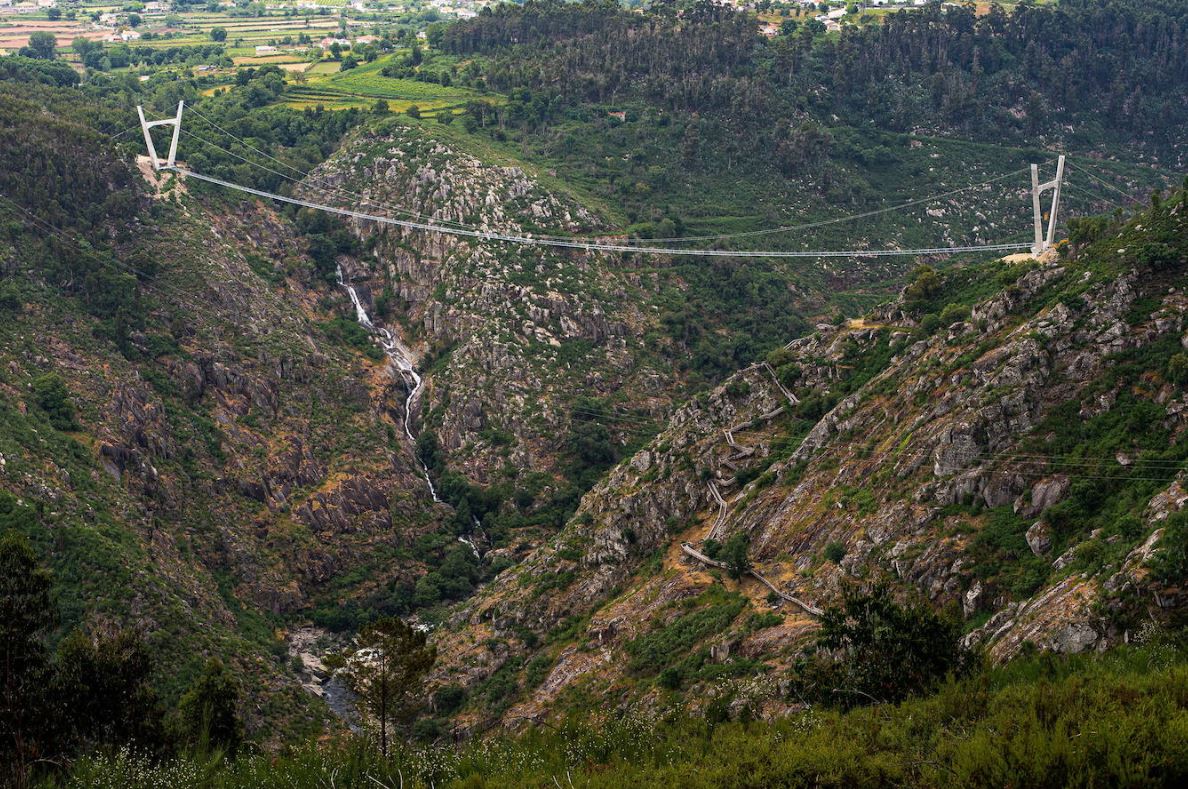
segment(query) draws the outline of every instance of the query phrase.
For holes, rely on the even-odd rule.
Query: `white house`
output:
[[[825,14],[827,20],[839,20],[846,16],[847,12],[847,8],[842,8],[832,9]]]
[[[270,45],[256,45],[255,50],[256,56],[277,54],[278,50],[277,47]]]
[[[117,43],[133,41],[139,39],[141,36],[139,32],[130,29],[114,32],[103,40],[114,43]]]

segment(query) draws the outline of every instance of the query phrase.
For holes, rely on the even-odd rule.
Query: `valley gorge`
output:
[[[0,10],[0,26],[23,40],[0,52],[0,786],[438,787],[1178,785],[1188,772],[1181,744],[1188,721],[1188,442],[1188,187],[1185,183],[1188,15],[1171,0],[1059,0],[1001,5],[567,2],[225,6],[180,2],[111,11],[62,0],[51,9]]]

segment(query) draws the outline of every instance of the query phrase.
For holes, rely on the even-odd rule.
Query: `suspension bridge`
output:
[[[549,247],[594,252],[725,258],[805,258],[910,257],[989,252],[1008,253],[1028,250],[1037,256],[1053,246],[1064,174],[1065,156],[1059,155],[1055,178],[1041,184],[1038,164],[1030,164],[1034,233],[1034,241],[917,248],[876,248],[819,250],[695,248],[655,245],[661,241],[669,243],[735,239],[817,227],[844,221],[852,221],[950,196],[1025,172],[1017,171],[977,184],[890,207],[823,221],[740,233],[650,240],[651,243],[633,243],[596,238],[563,237],[510,232],[437,221],[417,215],[412,218],[399,218],[268,191],[197,172],[177,163],[177,152],[185,103],[179,102],[175,117],[147,121],[141,106],[137,109],[149,159],[155,171],[173,172],[181,176],[260,198],[320,211],[352,219],[418,231],[473,239],[483,242],[499,242],[536,247]],[[167,156],[163,159],[158,155],[151,131],[155,127],[173,127]],[[1042,198],[1047,190],[1053,191],[1045,234]],[[208,120],[213,126],[253,151],[257,149]],[[328,190],[370,203],[368,198],[336,188]],[[269,171],[293,181],[300,181],[265,167]]]

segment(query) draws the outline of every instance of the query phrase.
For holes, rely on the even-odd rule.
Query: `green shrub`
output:
[[[723,631],[746,605],[745,599],[738,595],[727,593],[718,585],[708,590],[696,599],[695,604],[699,607],[628,642],[626,648],[629,655],[628,668],[634,672],[644,674],[655,674],[676,663],[696,644],[706,637]]]
[[[746,396],[750,391],[750,385],[747,381],[739,379],[732,379],[726,384],[724,389],[726,394],[732,398],[740,398]]]
[[[1188,513],[1181,511],[1169,516],[1163,525],[1163,533],[1157,545],[1158,549],[1151,557],[1148,563],[1153,578],[1159,582],[1171,585],[1182,585],[1188,577]]]
[[[753,631],[779,626],[784,623],[784,617],[777,613],[773,612],[765,612],[753,614],[747,624],[747,629]]]
[[[940,314],[940,322],[942,326],[947,327],[955,323],[966,320],[969,317],[970,311],[966,306],[951,303],[945,306]]]
[[[22,302],[21,295],[16,283],[9,281],[0,282],[0,312],[16,312],[20,310]]]
[[[33,380],[34,401],[47,415],[52,426],[60,431],[75,431],[80,429],[70,397],[70,393],[63,380],[55,373],[47,373]]]
[[[912,272],[912,279],[903,292],[905,308],[909,311],[918,314],[937,296],[943,291],[943,283],[939,274],[931,266],[921,265]]]
[[[899,604],[884,585],[868,591],[852,588],[844,590],[841,604],[827,609],[822,615],[817,647],[822,651],[813,662],[804,664],[799,678],[800,692],[821,702],[846,708],[870,703],[895,702],[929,691],[949,675],[965,671],[973,664],[959,644],[961,626],[957,618],[938,614],[924,602]]]
[[[1141,241],[1130,250],[1130,256],[1136,265],[1146,265],[1158,271],[1171,269],[1184,263],[1184,255],[1170,244],[1157,241]]]
[[[723,544],[721,551],[721,560],[726,563],[729,576],[735,580],[739,580],[751,570],[751,563],[748,555],[750,534],[740,532],[733,535]]]
[[[370,334],[365,328],[355,321],[344,317],[339,317],[325,324],[325,330],[328,337],[337,342],[359,351],[374,362],[382,361],[384,357],[384,351],[373,342]]]
[[[446,722],[436,718],[423,718],[415,721],[411,729],[411,733],[414,740],[422,742],[429,742],[441,738],[448,730],[448,725]]]
[[[553,660],[548,654],[541,654],[533,658],[526,664],[525,671],[525,688],[535,688],[541,684],[547,677],[553,665]]]
[[[679,690],[683,681],[683,675],[679,668],[675,667],[668,667],[661,672],[658,678],[658,684],[663,688],[670,690]]]
[[[1176,384],[1181,385],[1188,384],[1188,354],[1182,353],[1175,353],[1169,360],[1167,370],[1167,376],[1170,381]]]
[[[1042,583],[1049,573],[1049,565],[1042,559],[1033,554],[1026,540],[1026,531],[1031,522],[1018,516],[1007,506],[989,510],[981,527],[970,544],[970,554],[976,574],[981,578],[994,581],[1021,598],[1033,593]],[[1057,515],[1050,509],[1047,518],[1055,520]]]

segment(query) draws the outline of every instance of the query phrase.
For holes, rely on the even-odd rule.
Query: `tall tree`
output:
[[[203,672],[179,702],[179,720],[182,738],[202,751],[211,748],[221,749],[227,756],[233,757],[242,744],[244,733],[238,711],[240,690],[237,682],[221,661],[212,657],[206,664]]]
[[[52,688],[53,696],[61,713],[64,737],[70,749],[76,751],[104,744],[132,744],[155,752],[162,747],[162,714],[151,681],[152,663],[145,642],[135,632],[120,630],[89,636],[77,631],[62,641],[57,650]]]
[[[50,670],[45,638],[56,622],[50,598],[51,581],[48,571],[39,566],[33,551],[24,537],[14,532],[6,532],[0,538],[0,774],[11,776],[19,784],[30,763],[37,758],[49,729],[47,725],[50,710],[45,689]],[[33,517],[7,493],[0,492],[0,523],[18,526],[18,519]]]
[[[389,724],[408,725],[423,702],[423,679],[437,658],[435,649],[427,645],[426,634],[394,616],[377,620],[363,628],[357,639],[356,649],[339,657],[335,662],[358,695],[361,714],[374,719],[379,726],[381,751],[386,756],[388,752]]]
[[[818,652],[815,662],[802,667],[800,680],[807,686],[803,690],[827,703],[848,707],[869,703],[894,703],[929,690],[948,675],[961,673],[972,667],[973,656],[960,645],[961,626],[957,617],[939,614],[925,602],[897,603],[886,586],[878,585],[868,591],[853,587],[844,589],[841,605],[828,608],[821,617],[821,626],[817,639]]]
[[[30,34],[27,46],[21,48],[19,54],[28,57],[50,60],[55,57],[57,40],[55,36],[51,33],[43,31],[38,31]]]

